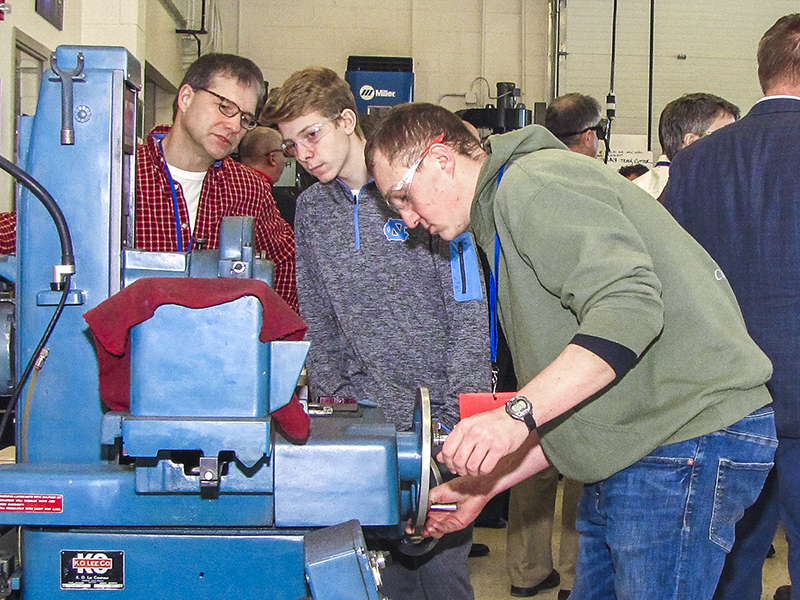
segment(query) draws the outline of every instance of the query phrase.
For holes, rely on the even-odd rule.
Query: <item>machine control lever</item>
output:
[[[200,493],[202,498],[211,499],[218,497],[220,482],[219,458],[215,457],[200,457],[199,462]]]
[[[84,80],[84,54],[79,52],[77,56],[77,66],[71,70],[63,70],[59,68],[56,53],[51,53],[51,67],[57,79],[62,80],[62,118],[61,141],[61,145],[74,145],[73,106],[73,80]]]
[[[380,571],[387,567],[387,559],[389,556],[389,551],[367,551],[367,555],[370,567],[376,587],[380,589],[383,584],[382,577]]]

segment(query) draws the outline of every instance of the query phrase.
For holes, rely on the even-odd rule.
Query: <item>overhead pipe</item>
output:
[[[548,73],[549,87],[548,93],[549,95],[548,101],[553,99],[558,96],[559,92],[560,76],[560,64],[561,58],[567,54],[560,51],[561,43],[561,0],[550,0],[549,7],[549,24],[548,28],[549,48]]]
[[[201,0],[201,25],[200,29],[177,29],[175,33],[181,34],[192,35],[196,41],[197,45],[197,57],[201,57],[201,41],[198,35],[200,34],[204,35],[208,33],[205,26],[206,14],[206,0]]]
[[[648,117],[647,140],[647,147],[648,151],[652,151],[652,131],[653,129],[654,101],[654,37],[655,21],[654,16],[655,4],[655,0],[650,0],[650,23],[649,60],[648,83]]]
[[[615,78],[616,56],[617,19],[618,11],[618,0],[614,0],[613,4],[612,25],[612,40],[611,55],[610,78],[610,89],[606,101],[606,115],[608,120],[608,124],[605,137],[606,147],[604,161],[607,165],[609,159],[612,123],[616,116],[616,101],[614,91]]]

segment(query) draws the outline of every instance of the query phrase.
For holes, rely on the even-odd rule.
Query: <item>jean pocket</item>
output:
[[[742,517],[746,508],[753,504],[758,497],[773,463],[743,463],[721,458],[719,462],[714,497],[714,504],[711,520],[709,534],[710,540],[718,545],[727,552],[731,551],[735,538],[735,525]]]
[[[777,444],[774,421],[774,412],[770,404],[757,410],[721,431],[722,434],[731,435],[739,439],[773,446]]]

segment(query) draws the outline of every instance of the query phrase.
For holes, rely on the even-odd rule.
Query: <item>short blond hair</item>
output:
[[[330,68],[312,66],[293,73],[280,88],[273,90],[270,94],[258,120],[263,125],[270,126],[293,120],[315,111],[327,118],[333,117],[346,109],[350,109],[357,114],[357,108],[354,96],[348,84]],[[356,132],[359,138],[364,138],[360,125],[356,124]]]
[[[766,93],[773,86],[780,83],[788,83],[792,85],[800,85],[800,13],[786,15],[779,19],[764,35],[759,43],[757,54],[759,79],[762,89]]]

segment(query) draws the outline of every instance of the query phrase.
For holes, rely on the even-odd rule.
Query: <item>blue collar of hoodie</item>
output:
[[[367,183],[358,190],[355,194],[352,189],[340,179],[337,177],[335,181],[339,183],[339,184],[347,194],[349,198],[352,198],[354,209],[354,241],[356,250],[361,250],[360,239],[359,216],[359,199],[361,194],[367,186],[374,183],[374,179],[369,179]]]

